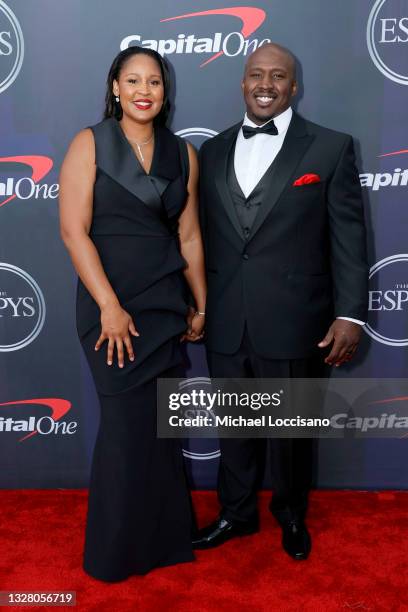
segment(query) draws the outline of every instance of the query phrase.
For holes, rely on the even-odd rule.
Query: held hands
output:
[[[113,356],[115,345],[117,350],[118,364],[120,368],[124,368],[124,347],[125,345],[130,361],[134,361],[134,354],[129,332],[134,336],[139,336],[131,317],[118,303],[114,305],[110,305],[101,309],[101,334],[95,346],[95,350],[98,350],[105,340],[108,340],[107,361],[108,366],[113,364]]]
[[[187,329],[180,339],[180,342],[187,340],[191,342],[195,342],[201,339],[204,335],[205,315],[198,314],[194,308],[190,307],[187,316]]]
[[[340,319],[336,319],[330,327],[324,339],[317,345],[321,348],[325,348],[333,342],[331,351],[325,359],[325,363],[338,367],[342,364],[351,360],[355,352],[359,342],[361,334],[361,325],[350,321]]]

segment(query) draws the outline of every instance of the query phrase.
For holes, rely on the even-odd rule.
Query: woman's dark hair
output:
[[[120,72],[128,59],[134,55],[143,54],[153,58],[158,64],[160,68],[164,90],[164,95],[163,104],[160,112],[154,119],[155,124],[165,125],[169,115],[170,109],[169,93],[170,85],[170,75],[168,65],[162,56],[154,50],[137,46],[132,46],[118,53],[113,61],[108,74],[105,101],[104,119],[114,117],[119,121],[122,117],[122,109],[120,103],[116,102],[113,92],[113,81],[119,79]]]

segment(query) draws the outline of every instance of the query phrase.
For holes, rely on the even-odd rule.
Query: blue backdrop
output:
[[[407,237],[408,133],[406,117],[408,85],[408,0],[307,0],[259,0],[253,5],[213,0],[144,3],[127,0],[116,3],[105,0],[26,0],[0,0],[0,373],[0,487],[78,487],[87,486],[90,459],[98,423],[98,406],[93,384],[76,335],[74,313],[76,276],[58,233],[58,171],[69,141],[78,130],[101,120],[106,75],[115,53],[133,43],[157,49],[169,59],[175,80],[172,128],[197,146],[244,116],[240,82],[247,54],[270,39],[291,48],[299,60],[300,93],[295,106],[308,119],[355,136],[368,227],[371,273],[369,322],[356,361],[336,375],[358,377],[405,377],[408,340],[408,250]],[[343,440],[328,440],[319,442],[317,483],[323,487],[406,487],[408,451],[405,440],[358,440],[350,436]],[[192,441],[185,444],[186,461],[195,486],[212,488],[215,483],[218,453],[215,441]],[[207,375],[203,346],[190,346],[188,352],[189,376]]]

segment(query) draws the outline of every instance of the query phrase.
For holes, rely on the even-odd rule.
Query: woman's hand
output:
[[[187,340],[193,342],[200,340],[204,335],[205,315],[201,315],[197,312],[190,306],[187,318],[187,323],[188,327],[185,333],[181,338],[181,341]]]
[[[101,309],[101,334],[95,346],[96,352],[105,340],[108,340],[107,361],[107,365],[112,365],[115,344],[117,351],[119,367],[124,367],[124,346],[125,344],[130,361],[134,361],[134,354],[129,332],[134,336],[139,336],[131,316],[118,304],[107,306]]]
[[[195,313],[192,319],[191,326],[191,332],[188,339],[193,342],[202,339],[204,335],[205,315],[201,315],[197,313]]]

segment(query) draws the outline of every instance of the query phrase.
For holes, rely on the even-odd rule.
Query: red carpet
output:
[[[81,560],[87,491],[83,490],[25,490],[0,492],[0,590],[49,591],[64,590],[77,592],[77,607],[65,610],[127,612],[169,610],[188,612],[217,611],[300,611],[365,610],[408,611],[408,492],[393,492],[317,491],[312,493],[308,522],[313,540],[313,548],[309,561],[297,562],[287,557],[280,547],[280,531],[267,509],[269,494],[260,494],[261,532],[254,536],[232,541],[217,549],[197,552],[197,560],[192,563],[156,570],[144,577],[133,577],[122,583],[104,584],[89,577],[81,570]],[[214,517],[217,511],[216,496],[211,492],[196,492],[193,497],[201,524]],[[38,607],[24,608],[10,607],[4,610],[45,609]]]

